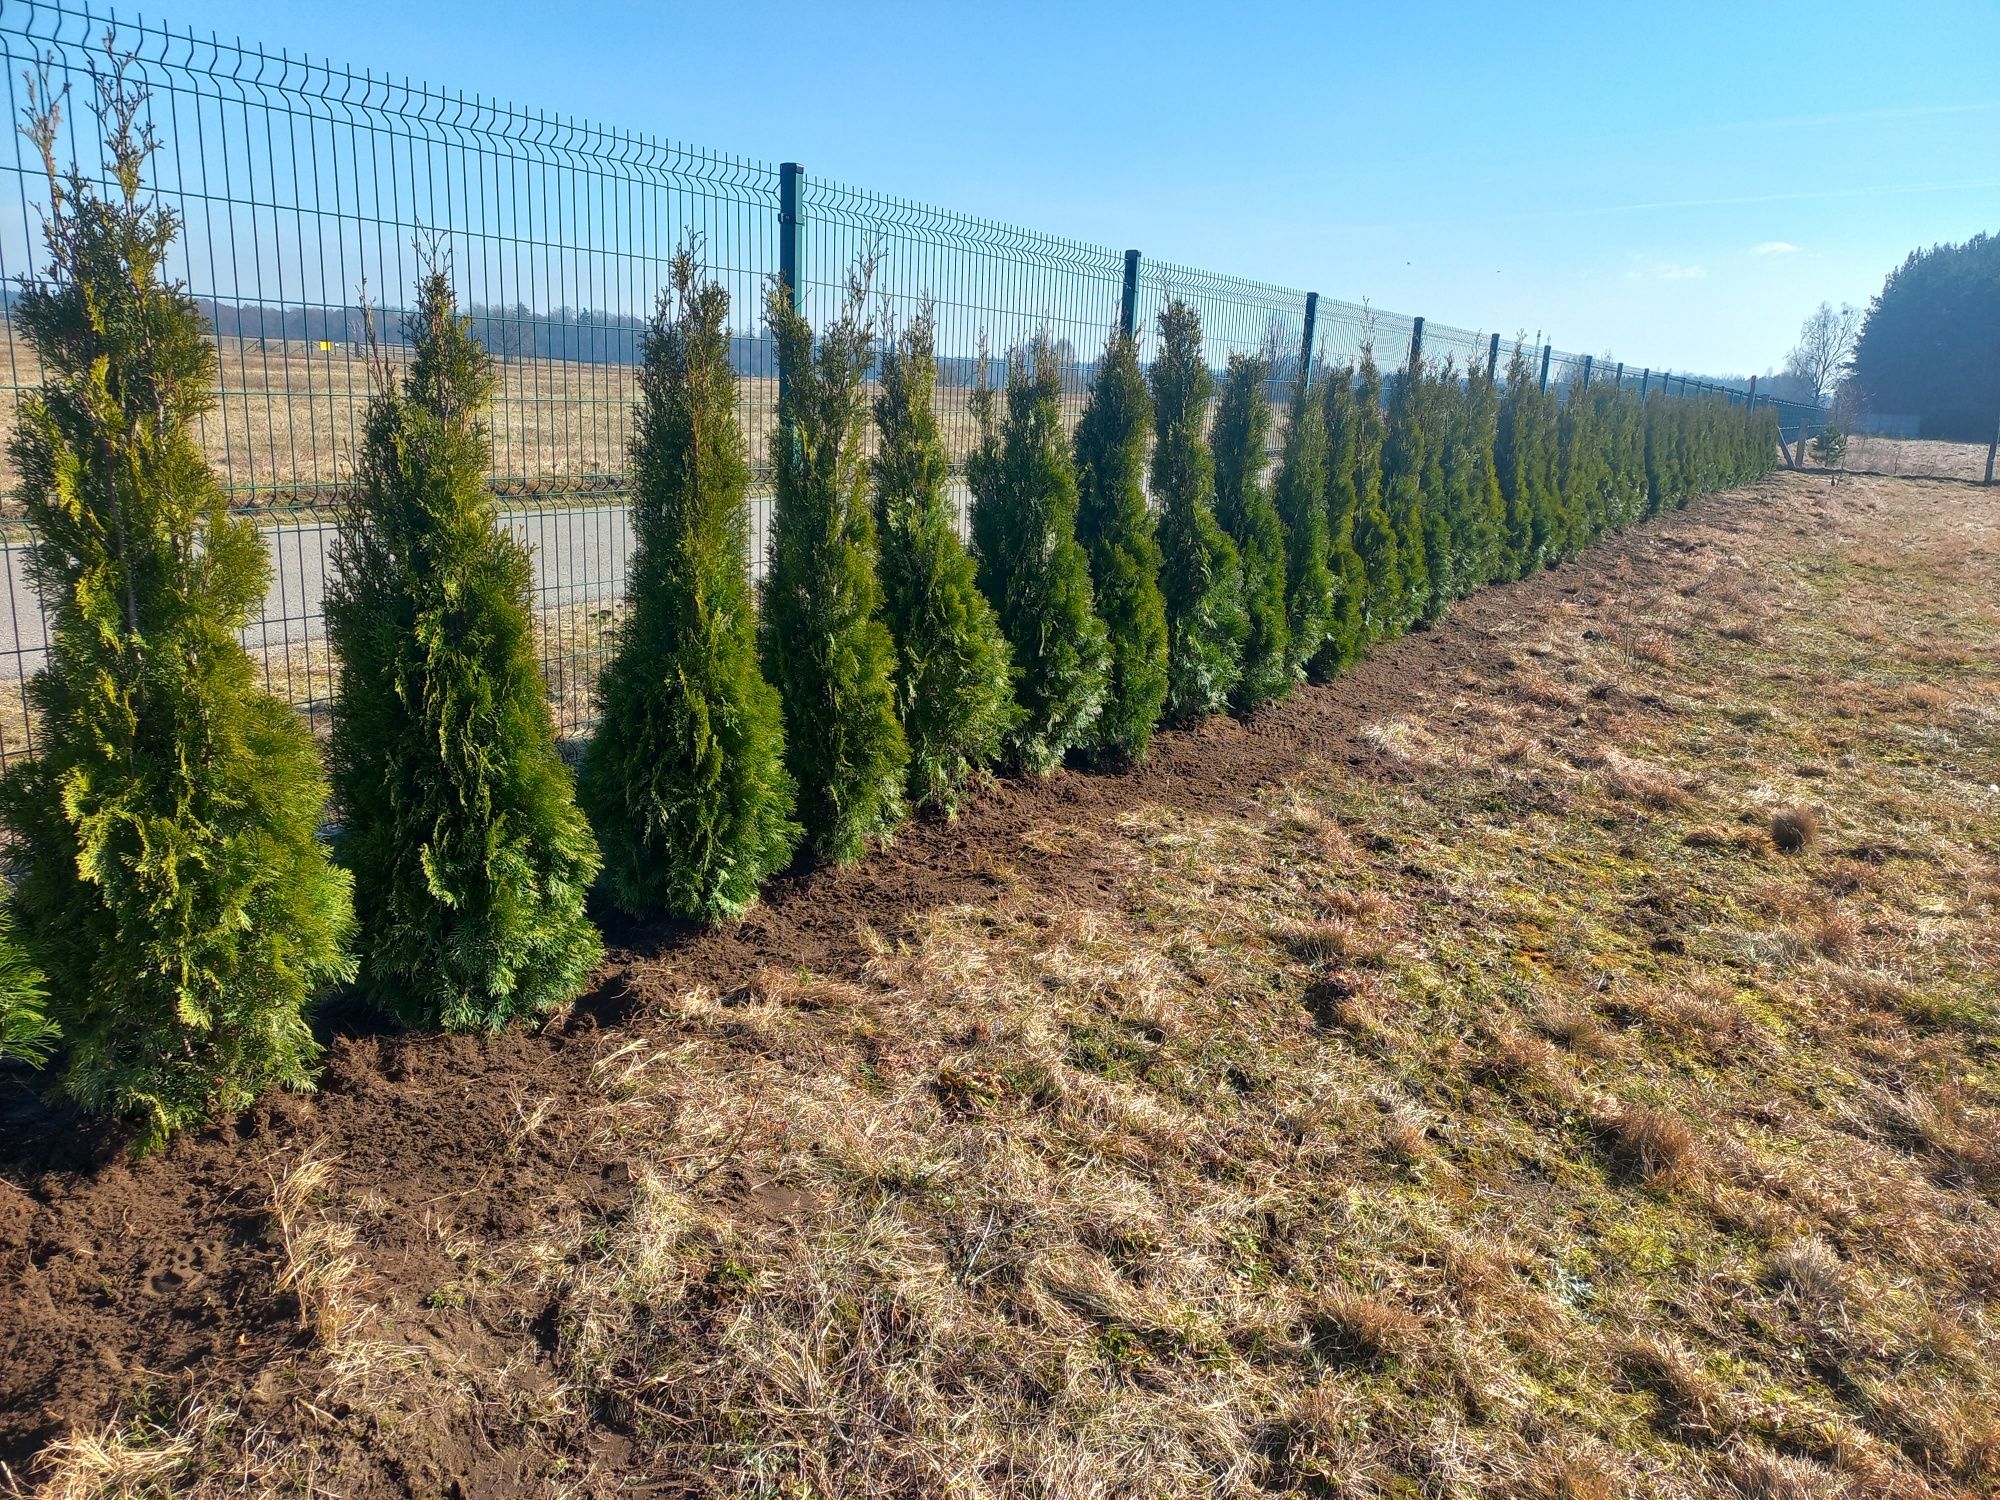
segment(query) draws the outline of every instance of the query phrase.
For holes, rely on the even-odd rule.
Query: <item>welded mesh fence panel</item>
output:
[[[1552,352],[1549,362],[1547,388],[1553,394],[1565,393],[1573,385],[1581,382],[1587,369],[1593,364],[1587,357],[1558,350]]]
[[[1428,363],[1441,370],[1447,368],[1459,379],[1475,374],[1483,377],[1486,372],[1491,341],[1487,333],[1426,321],[1423,334],[1423,355]]]
[[[891,336],[929,305],[936,321],[939,420],[953,470],[954,494],[964,529],[970,500],[963,467],[980,438],[971,400],[981,375],[996,388],[1004,384],[1008,360],[1026,356],[1044,339],[1061,377],[1065,418],[1072,427],[1084,405],[1105,343],[1118,318],[1125,257],[1110,249],[978,219],[807,177],[802,188],[801,304],[816,326],[838,313],[852,280],[865,265],[872,268],[867,307],[881,337]]]
[[[1386,373],[1403,367],[1409,347],[1415,319],[1364,304],[1323,297],[1318,302],[1315,342],[1316,358],[1330,367],[1358,366],[1365,350],[1372,350],[1374,361]]]
[[[217,400],[200,437],[234,504],[258,516],[272,561],[271,592],[244,634],[271,687],[317,718],[326,712],[332,677],[322,620],[336,490],[352,473],[370,387],[366,299],[384,359],[394,371],[405,347],[400,317],[427,255],[441,257],[501,380],[490,416],[495,488],[508,526],[533,548],[547,682],[565,730],[581,727],[631,547],[625,472],[640,334],[677,245],[695,236],[707,265],[732,293],[744,420],[754,439],[773,422],[773,363],[757,317],[757,290],[775,267],[777,177],[773,168],[374,76],[120,21],[115,45],[132,54],[160,147],[148,167],[152,186],[183,223],[169,262],[213,323],[220,355]],[[46,70],[50,88],[69,90],[59,151],[101,185],[105,167],[88,106],[108,21],[78,9],[8,4],[0,18],[11,117],[27,106],[23,70]],[[4,549],[11,632],[0,644],[0,760],[31,745],[19,687],[45,656],[44,625],[23,571],[19,536]],[[11,131],[12,152],[0,153],[0,276],[37,269],[49,185],[29,143]],[[41,371],[14,329],[9,298],[5,337],[9,396],[36,386]],[[16,402],[0,401],[10,427]]]
[[[259,522],[272,565],[268,598],[243,635],[271,688],[323,723],[335,680],[322,617],[340,494],[351,481],[371,387],[370,331],[392,377],[407,352],[400,317],[427,257],[441,258],[500,378],[490,418],[494,486],[505,525],[531,549],[545,678],[561,731],[574,737],[590,726],[594,680],[610,649],[633,547],[626,459],[642,334],[677,247],[690,242],[731,296],[732,356],[753,470],[750,563],[761,574],[769,534],[769,449],[776,424],[777,369],[761,301],[781,265],[780,168],[150,25],[118,22],[115,46],[132,55],[160,148],[149,165],[149,185],[183,223],[169,262],[212,322],[219,354],[217,397],[199,436],[232,504]],[[940,410],[962,509],[964,463],[978,437],[969,397],[982,368],[997,384],[1009,357],[1045,335],[1060,365],[1067,418],[1079,416],[1124,290],[1125,253],[805,177],[800,180],[799,293],[815,323],[836,313],[851,270],[872,261],[871,309],[885,333],[931,302],[937,317]],[[1298,378],[1306,293],[1144,257],[1133,302],[1142,359],[1150,359],[1165,298],[1180,295],[1202,314],[1206,355],[1220,374],[1232,352],[1267,356],[1274,403],[1285,404]],[[103,186],[107,172],[89,106],[109,19],[80,5],[0,2],[0,56],[13,120],[29,105],[24,71],[67,93],[58,155]],[[49,184],[30,144],[14,132],[0,155],[1,444],[42,373],[12,319],[16,280],[39,269]],[[14,509],[0,509],[0,765],[34,747],[23,687],[48,654],[45,621],[27,572],[28,537]],[[1367,346],[1386,375],[1406,362],[1413,319],[1325,296],[1318,301],[1313,357],[1326,368],[1354,364]],[[1480,334],[1427,324],[1425,354],[1467,367],[1486,353]],[[2,475],[0,507],[19,506],[12,475]]]
[[[1307,294],[1286,288],[1161,261],[1142,262],[1135,326],[1142,359],[1149,360],[1157,350],[1159,317],[1171,297],[1187,303],[1201,316],[1204,356],[1220,377],[1232,355],[1261,358],[1266,365],[1274,405],[1286,405],[1298,376]]]

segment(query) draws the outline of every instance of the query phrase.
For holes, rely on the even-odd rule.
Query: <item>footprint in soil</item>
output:
[[[207,1265],[211,1263],[216,1246],[198,1243],[176,1247],[171,1250],[149,1256],[141,1263],[138,1274],[140,1283],[147,1294],[158,1297],[168,1297],[185,1294],[201,1287],[208,1280]]]

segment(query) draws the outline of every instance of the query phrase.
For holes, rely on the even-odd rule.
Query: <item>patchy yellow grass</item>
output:
[[[1858,481],[1785,539],[1726,535],[1689,551],[1679,587],[1612,587],[1606,625],[1528,621],[1521,662],[1409,708],[1362,737],[1393,762],[1390,775],[1322,764],[1233,814],[1154,803],[1092,830],[1125,866],[1123,889],[1093,901],[1051,897],[1006,871],[992,900],[920,913],[853,975],[772,972],[730,995],[693,987],[601,1042],[590,1128],[630,1156],[634,1189],[610,1216],[558,1211],[528,1240],[466,1248],[468,1297],[547,1308],[537,1332],[413,1350],[346,1391],[337,1428],[394,1449],[440,1404],[484,1404],[551,1494],[607,1494],[642,1473],[673,1494],[784,1496],[1960,1497],[2000,1490],[2000,788],[2000,564],[1991,509]],[[513,1364],[543,1347],[532,1385]]]

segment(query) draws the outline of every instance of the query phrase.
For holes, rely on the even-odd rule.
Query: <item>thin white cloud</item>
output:
[[[1698,264],[1685,264],[1658,261],[1650,258],[1641,258],[1633,268],[1627,272],[1627,280],[1685,281],[1703,279],[1706,274],[1705,266]]]
[[[1799,249],[1798,245],[1782,240],[1761,242],[1752,248],[1752,253],[1761,257],[1778,256],[1797,253]]]

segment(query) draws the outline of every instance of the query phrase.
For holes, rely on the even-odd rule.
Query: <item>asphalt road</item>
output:
[[[585,605],[610,606],[622,597],[633,540],[629,514],[622,505],[538,510],[507,514],[506,525],[530,548],[534,569],[535,606],[546,613]],[[243,640],[251,651],[316,640],[324,637],[323,601],[336,528],[329,522],[303,522],[268,527],[262,532],[271,561],[271,580],[262,612],[244,629]],[[0,680],[31,675],[46,659],[46,638],[41,607],[27,575],[27,547],[23,541],[0,542]],[[750,546],[753,571],[761,575],[772,501],[759,497],[750,501]],[[957,497],[962,517],[969,497],[959,485]]]
[[[623,506],[536,511],[509,516],[506,524],[530,549],[533,558],[537,607],[546,610],[593,603],[609,604],[621,597],[633,539],[628,513]],[[323,602],[336,530],[330,521],[268,526],[262,533],[271,562],[271,579],[262,612],[243,631],[244,643],[251,651],[324,638]],[[40,603],[27,574],[27,545],[19,540],[0,544],[0,679],[30,675],[43,664],[46,639]]]

